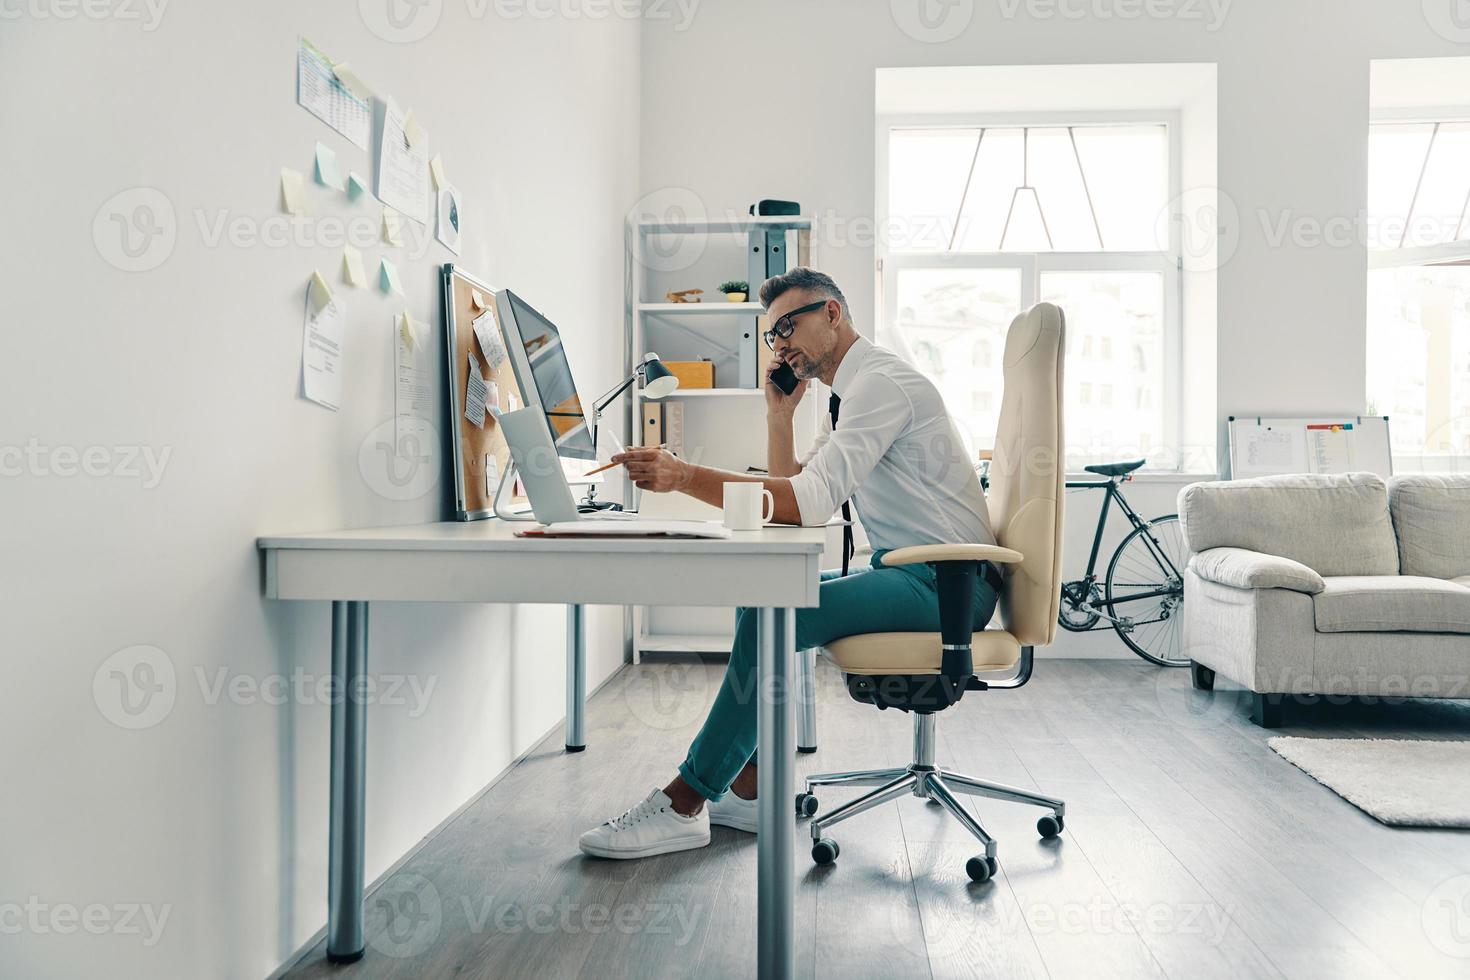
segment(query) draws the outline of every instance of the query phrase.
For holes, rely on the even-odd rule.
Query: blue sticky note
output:
[[[335,152],[321,143],[317,143],[315,159],[315,178],[318,183],[335,190],[343,190],[343,184]]]
[[[367,192],[368,186],[364,178],[354,172],[350,172],[348,179],[347,190],[350,199],[356,200]]]
[[[388,259],[382,258],[380,268],[380,288],[386,294],[403,295],[403,289],[397,269]]]

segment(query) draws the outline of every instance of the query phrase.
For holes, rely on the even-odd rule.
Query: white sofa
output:
[[[1216,672],[1252,691],[1252,719],[1264,728],[1281,725],[1283,703],[1295,695],[1470,698],[1470,476],[1400,476],[1385,482],[1373,474],[1299,475],[1193,484],[1180,491],[1178,506],[1184,538],[1190,551],[1185,584],[1184,640],[1197,689],[1212,688]]]

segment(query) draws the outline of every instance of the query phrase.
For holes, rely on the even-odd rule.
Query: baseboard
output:
[[[377,878],[364,888],[365,900],[400,870],[429,843],[438,836],[516,768],[539,750],[554,736],[564,731],[567,722],[565,716],[548,729],[487,783],[447,816]],[[326,923],[294,951],[281,965],[268,975],[267,980],[278,980],[303,961],[326,936]],[[585,696],[588,702],[631,665],[622,663]]]

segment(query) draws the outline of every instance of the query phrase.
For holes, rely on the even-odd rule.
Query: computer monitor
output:
[[[559,456],[587,460],[596,460],[596,452],[586,415],[580,402],[558,328],[545,317],[509,289],[497,293],[497,307],[515,374],[528,407],[536,406],[544,416]]]

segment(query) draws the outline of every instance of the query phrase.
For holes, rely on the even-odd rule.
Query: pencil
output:
[[[598,474],[610,469],[621,464],[617,463],[609,463],[583,474],[585,476],[589,476]],[[661,444],[655,447],[635,447],[638,448],[644,448],[663,449],[667,448],[666,444]]]

